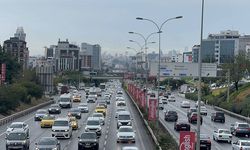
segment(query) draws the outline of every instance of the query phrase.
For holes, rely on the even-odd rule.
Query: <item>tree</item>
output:
[[[230,72],[230,80],[234,82],[235,88],[238,92],[238,82],[244,77],[246,70],[249,70],[250,68],[250,60],[248,60],[245,54],[241,53],[239,55],[235,56],[234,61],[231,63],[223,64],[222,67],[224,71],[224,75],[226,76],[229,70]]]

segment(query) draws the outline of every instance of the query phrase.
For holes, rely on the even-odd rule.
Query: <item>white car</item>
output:
[[[17,130],[21,130],[27,133],[28,138],[29,136],[29,128],[27,124],[23,122],[14,122],[12,123],[11,124],[11,125],[7,127],[6,134],[7,135],[11,132]]]
[[[135,146],[124,146],[123,148],[122,146],[122,150],[140,150]]]
[[[84,113],[88,113],[89,111],[88,104],[86,103],[80,103],[78,106],[78,110],[79,108],[81,112]]]
[[[167,104],[168,102],[167,98],[163,97],[159,100],[161,100],[163,104]]]
[[[232,135],[228,129],[217,129],[219,130],[215,130],[213,134],[213,139],[216,141],[225,141],[229,143],[233,142],[232,141]]]
[[[203,115],[207,116],[207,108],[205,106],[201,106],[200,109],[200,114]]]
[[[101,123],[99,117],[90,117],[87,119],[87,123],[85,127],[85,132],[95,132],[98,137],[100,137],[102,133]]]
[[[125,101],[117,101],[116,103],[116,107],[125,107],[126,105]]]
[[[116,118],[117,118],[119,112],[123,111],[127,111],[126,110],[124,107],[118,107],[116,111],[115,119]]]
[[[168,99],[169,102],[175,102],[176,101],[174,96],[170,96]]]
[[[135,143],[135,132],[132,127],[133,126],[122,126],[118,129],[117,134],[117,143],[122,142],[131,142]]]
[[[202,101],[200,101],[200,106],[205,106],[204,102]],[[195,104],[195,107],[198,108],[198,100]]]
[[[71,123],[69,119],[70,118],[57,118],[54,122],[53,126],[52,127],[52,137],[61,138],[66,138],[70,139],[72,135],[72,130]]]
[[[101,125],[104,125],[105,123],[105,119],[103,113],[93,113],[92,117],[96,117],[100,119]]]
[[[232,146],[232,150],[249,150],[250,148],[250,141],[248,140],[239,140],[235,142],[233,142]]]
[[[182,101],[181,106],[183,108],[190,108],[190,102],[188,101]]]
[[[118,96],[120,95],[116,96],[116,101],[121,100],[125,100],[123,96]]]

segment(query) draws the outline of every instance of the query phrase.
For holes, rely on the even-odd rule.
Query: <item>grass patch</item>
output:
[[[222,93],[223,93],[227,90],[226,86],[225,88],[221,88],[212,90],[212,94],[213,96],[217,96],[221,94]]]

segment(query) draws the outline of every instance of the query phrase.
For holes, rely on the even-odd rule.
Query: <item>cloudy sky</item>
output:
[[[59,38],[62,40],[68,38],[70,42],[77,43],[86,42],[92,44],[98,43],[102,46],[102,50],[112,53],[125,53],[127,46],[138,48],[136,44],[129,42],[129,38],[135,40],[141,43],[143,42],[140,38],[135,35],[128,34],[128,31],[135,31],[147,35],[156,31],[155,26],[149,22],[136,20],[135,17],[143,17],[151,19],[160,24],[168,18],[183,15],[184,19],[174,20],[163,26],[162,43],[162,47],[164,54],[171,50],[184,50],[186,46],[190,49],[195,44],[199,44],[200,26],[201,0],[0,0],[0,19],[0,43],[12,36],[18,26],[23,26],[27,35],[26,39],[30,51],[30,55],[42,55],[44,51],[43,47],[56,44]],[[222,30],[238,30],[242,34],[250,34],[250,0],[205,0],[204,37],[207,37],[208,33],[216,33]],[[157,51],[157,44],[149,45],[149,51]],[[152,36],[151,41],[158,41],[157,36]]]

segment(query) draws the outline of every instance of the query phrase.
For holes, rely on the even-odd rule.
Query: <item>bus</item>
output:
[[[104,83],[100,83],[100,88],[103,92],[105,90],[106,86],[106,84]]]

